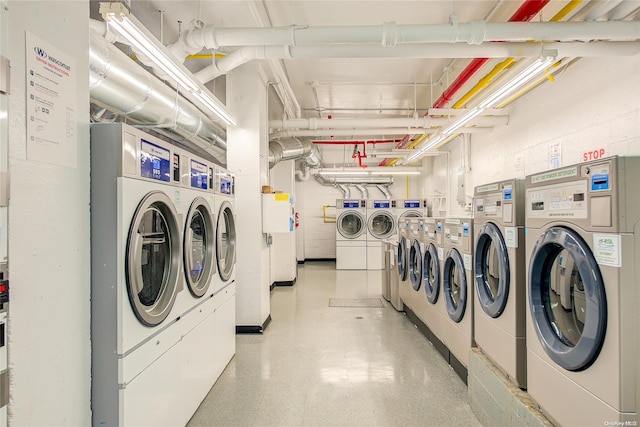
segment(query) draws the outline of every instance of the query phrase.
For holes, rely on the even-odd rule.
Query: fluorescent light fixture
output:
[[[106,22],[115,32],[129,43],[140,54],[145,56],[150,60],[179,86],[187,91],[192,95],[219,119],[227,125],[236,125],[237,122],[222,103],[216,98],[209,91],[200,81],[196,80],[188,69],[182,64],[176,61],[175,57],[138,21],[122,3],[113,2],[111,3],[100,3],[100,12]]]
[[[419,169],[414,167],[368,167],[366,168],[323,168],[319,170],[318,174],[325,176],[335,175],[342,176],[364,176],[397,175],[418,175],[421,173]]]
[[[421,147],[408,157],[406,162],[411,163],[423,157],[425,152],[441,143],[451,136],[456,134],[457,130],[461,128],[474,118],[491,108],[511,95],[550,66],[555,60],[555,56],[543,56],[532,63],[495,91],[479,104],[462,115],[449,125],[423,143]]]

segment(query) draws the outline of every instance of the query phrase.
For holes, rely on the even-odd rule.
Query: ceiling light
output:
[[[425,152],[436,146],[442,142],[456,134],[456,132],[474,118],[492,107],[512,94],[549,67],[555,60],[555,56],[549,56],[539,58],[521,71],[514,77],[501,86],[478,105],[465,113],[459,117],[453,122],[438,133],[434,134],[427,140],[423,143],[421,147],[408,157],[406,162],[411,163],[425,156]]]
[[[100,12],[103,18],[112,29],[132,46],[140,54],[144,55],[150,60],[179,86],[194,96],[206,109],[211,111],[215,116],[227,125],[236,125],[237,122],[222,103],[199,81],[195,79],[189,70],[182,64],[176,61],[175,57],[138,21],[122,3],[114,2],[110,3],[100,3]]]

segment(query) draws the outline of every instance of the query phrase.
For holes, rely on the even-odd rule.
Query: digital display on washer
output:
[[[360,206],[360,205],[359,201],[355,200],[344,200],[343,203],[343,208],[359,208]]]
[[[594,174],[591,178],[591,191],[597,191],[608,190],[610,189],[609,182],[609,174]]]
[[[206,190],[208,187],[208,169],[207,165],[201,163],[191,159],[190,171],[191,179],[191,187]]]
[[[374,203],[374,208],[389,208],[390,206],[390,202],[385,200],[386,201],[381,201],[375,200]]]
[[[421,208],[421,204],[419,200],[405,200],[404,203],[404,208]]]
[[[169,150],[142,139],[141,142],[141,153],[140,158],[141,172],[141,176],[147,178],[166,182],[170,182],[171,177],[170,173],[171,167],[171,154]]]
[[[504,200],[512,200],[513,197],[512,190],[511,188],[505,188],[503,192],[503,196]]]

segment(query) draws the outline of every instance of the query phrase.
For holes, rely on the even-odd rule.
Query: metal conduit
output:
[[[157,128],[157,130],[177,135],[184,144],[206,152],[220,163],[226,163],[226,132],[202,113],[196,107],[138,65],[117,48],[102,37],[92,32],[90,38],[89,64],[90,68],[90,94],[92,102],[117,114],[124,115],[137,124]]]
[[[366,200],[369,196],[368,191],[365,186],[364,186],[361,184],[355,184],[354,186],[361,192],[362,198]]]
[[[320,154],[317,147],[308,139],[288,138],[284,139],[274,139],[269,142],[269,167],[271,168],[280,161],[303,159],[309,167],[316,167],[320,166],[321,162]]]

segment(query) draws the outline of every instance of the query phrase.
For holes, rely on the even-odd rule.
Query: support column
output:
[[[257,63],[253,62],[237,68],[227,75],[227,108],[238,121],[238,125],[227,129],[227,166],[236,176],[235,184],[236,196],[235,202],[237,249],[236,276],[236,323],[238,332],[261,333],[270,320],[270,292],[269,272],[270,268],[269,251],[262,230],[262,210],[261,185],[268,185],[268,140],[266,94],[266,81]]]

